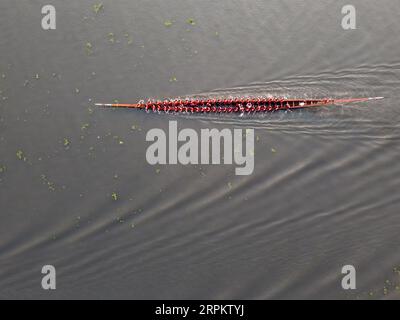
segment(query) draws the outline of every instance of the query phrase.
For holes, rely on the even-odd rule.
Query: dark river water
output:
[[[400,129],[399,94],[400,76],[400,6],[397,0],[351,0],[356,10],[356,30],[342,29],[342,8],[348,1],[248,0],[195,1],[191,0],[102,0],[103,6],[94,1],[26,0],[1,0],[0,9],[0,298],[38,299],[93,298],[161,299],[398,299],[400,295]],[[153,128],[167,129],[170,120],[176,120],[179,128],[206,129],[255,129],[254,172],[246,176],[235,175],[235,165],[150,165],[146,160],[146,133]],[[194,96],[252,96],[269,95],[284,97],[356,97],[385,96],[384,100],[349,105],[255,115],[175,115],[95,108],[94,102],[135,102],[142,99]],[[56,9],[56,30],[43,30],[41,7],[51,3]],[[341,287],[343,265],[353,265],[356,270],[357,289],[345,290]],[[57,290],[42,290],[43,265],[52,265],[56,268]]]

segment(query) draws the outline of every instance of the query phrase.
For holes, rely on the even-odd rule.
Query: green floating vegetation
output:
[[[170,82],[177,82],[177,78],[174,76],[170,78],[169,81]]]
[[[4,165],[0,165],[0,174],[4,173],[6,170],[6,166]]]
[[[113,137],[114,140],[117,140],[119,145],[123,145],[124,143],[124,142],[119,136],[115,135]]]
[[[164,22],[164,26],[167,27],[169,27],[173,25],[173,21],[169,20],[167,20]]]
[[[115,192],[114,191],[111,195],[111,197],[113,201],[117,201],[118,199],[118,194]]]
[[[277,152],[275,148],[271,148],[271,152],[274,153],[276,153]]]
[[[137,130],[138,131],[142,131],[142,128],[138,127],[138,126],[133,124],[131,127],[132,132],[133,131]]]
[[[25,161],[27,160],[22,150],[18,150],[16,153],[16,157],[20,160]]]
[[[190,18],[189,17],[186,21],[187,23],[191,25],[195,25],[196,24],[194,19]]]
[[[63,144],[66,148],[67,147],[70,145],[70,142],[68,138],[64,138],[63,140]]]
[[[109,33],[108,34],[108,39],[111,43],[115,43],[115,34],[111,32]]]
[[[128,32],[126,32],[125,31],[124,36],[128,41],[127,42],[128,45],[131,45],[133,43],[133,39],[132,38]]]
[[[104,10],[104,6],[103,3],[98,3],[93,5],[93,9],[94,13],[98,14],[100,11]]]
[[[81,130],[85,130],[89,128],[90,126],[90,124],[88,123],[86,123],[81,126]]]
[[[49,181],[47,177],[45,176],[47,175],[42,174],[41,177],[42,180],[45,185],[47,185],[48,189],[51,191],[55,191],[55,187],[53,182]]]
[[[87,55],[89,56],[93,54],[93,46],[91,42],[86,42],[85,49]]]

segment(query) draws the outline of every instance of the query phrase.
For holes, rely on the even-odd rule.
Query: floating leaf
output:
[[[26,157],[25,157],[23,152],[22,150],[18,150],[16,153],[17,158],[20,160],[26,161]]]
[[[164,23],[165,26],[168,27],[172,26],[173,24],[174,23],[170,20],[166,20]]]
[[[93,10],[97,15],[102,9],[103,11],[104,7],[103,3],[97,3],[99,4],[94,4],[93,6]]]
[[[112,43],[116,42],[115,41],[115,37],[114,33],[110,32],[108,35],[109,41]]]
[[[51,191],[55,191],[54,183],[48,180],[49,179],[45,176],[47,175],[42,174],[41,177],[42,181],[46,186],[47,184],[48,189]]]
[[[89,55],[89,56],[93,54],[93,45],[89,42],[87,42],[85,46],[85,50],[87,55]]]

